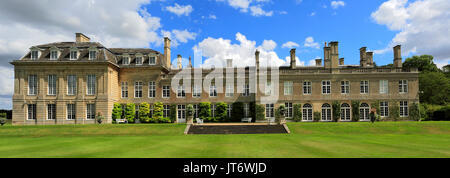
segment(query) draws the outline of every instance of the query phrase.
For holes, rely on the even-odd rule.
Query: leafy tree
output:
[[[159,102],[155,102],[157,103],[154,103],[153,108],[153,116],[152,121],[154,122],[158,122],[162,120],[163,116],[163,112],[164,106],[163,108],[163,103]]]
[[[314,112],[313,118],[314,116],[313,120],[314,118],[314,122],[319,122],[321,117],[321,113],[319,112]]]
[[[439,70],[433,61],[433,56],[429,55],[422,55],[420,56],[415,56],[406,59],[402,66],[404,69],[409,68],[416,68],[421,72],[438,72]]]
[[[336,101],[333,101],[332,106],[333,120],[334,122],[338,122],[340,118],[341,107],[340,102]]]
[[[302,118],[301,104],[294,104],[293,107],[293,120],[296,122],[300,122]]]
[[[250,108],[250,115],[249,117],[253,118],[252,121],[252,122],[256,122],[255,117],[256,119],[256,104],[255,102],[251,102],[249,106]]]
[[[146,123],[150,122],[150,116],[149,118],[150,109],[150,104],[149,104],[145,102],[144,102],[140,104],[139,109],[139,118],[141,122],[145,122]]]
[[[199,104],[199,118],[205,121],[209,119],[210,116],[211,118],[211,103],[209,102],[203,102]]]
[[[419,89],[420,101],[424,103],[440,105],[445,105],[449,103],[450,103],[450,78],[447,78],[444,73],[438,72],[426,72],[428,73],[423,73],[419,75]]]
[[[450,78],[450,64],[449,64],[445,66],[444,66],[442,71],[443,71],[447,78]]]
[[[360,101],[351,101],[352,113],[352,121],[356,122],[359,121],[360,117],[360,112],[359,114],[360,110],[359,109],[360,105]]]
[[[255,114],[256,120],[264,120],[265,118],[265,107],[263,105],[257,104],[255,106]]]
[[[398,102],[395,101],[394,100],[389,108],[389,112],[390,112],[389,114],[392,119],[396,121],[398,120],[400,116],[399,113],[399,106]]]
[[[169,118],[171,123],[174,123],[177,119],[177,106],[173,104],[173,105],[170,106],[170,114]]]
[[[421,117],[419,109],[419,104],[414,102],[414,104],[413,102],[409,109],[409,113],[410,119],[417,121],[421,120],[420,119],[420,115]]]
[[[125,112],[125,116],[129,123],[134,123],[135,113],[135,104],[133,103],[129,103],[127,104],[126,105]]]
[[[112,113],[112,118],[115,122],[116,119],[121,119],[122,113],[122,108],[121,104],[117,103],[114,103]]]
[[[233,103],[232,106],[233,110],[232,108],[231,118],[232,116],[231,121],[232,122],[240,122],[241,120],[244,116],[244,110],[243,103],[241,102],[235,102],[237,103]]]
[[[217,119],[218,119],[219,122],[225,122],[227,119],[227,109],[228,105],[227,104],[223,102],[220,102],[216,104],[216,114],[215,114]]]

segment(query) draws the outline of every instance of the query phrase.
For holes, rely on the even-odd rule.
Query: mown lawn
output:
[[[304,157],[441,157],[450,158],[450,122],[381,122],[373,124],[361,122],[359,123],[288,123],[292,134],[254,135],[182,135],[186,125],[72,125],[44,126],[15,126],[7,125],[0,128],[0,157],[113,157],[190,158],[204,157],[209,158],[224,157],[228,158],[245,157],[277,158]]]

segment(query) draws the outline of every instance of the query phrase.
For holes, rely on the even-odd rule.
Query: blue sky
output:
[[[317,57],[323,57],[322,49],[324,42],[335,41],[340,41],[340,56],[345,57],[348,64],[359,64],[359,47],[366,46],[372,50],[385,48],[395,35],[397,31],[391,31],[385,26],[377,24],[371,17],[371,13],[375,11],[384,1],[380,0],[360,1],[345,1],[345,5],[336,9],[332,8],[330,0],[305,0],[299,4],[294,0],[285,0],[262,3],[262,8],[266,11],[273,11],[273,16],[260,16],[256,17],[230,6],[225,2],[189,0],[180,1],[168,0],[164,2],[154,2],[144,7],[152,14],[160,14],[163,27],[186,30],[197,33],[196,39],[180,45],[173,49],[173,53],[185,55],[193,55],[192,47],[207,37],[230,39],[234,43],[239,43],[234,39],[237,31],[246,36],[248,40],[256,41],[257,45],[262,44],[263,40],[274,40],[278,46],[273,50],[282,58],[289,55],[289,49],[280,47],[286,42],[291,41],[300,45],[297,49],[297,55],[301,60],[306,62]],[[177,2],[180,6],[191,5],[194,10],[187,16],[179,16],[169,12],[163,8],[172,5]],[[375,55],[374,60],[379,64],[387,64],[392,62],[393,56],[391,51],[381,54]],[[320,49],[304,47],[303,43],[307,37],[312,37],[320,45]],[[217,19],[202,18],[214,15]],[[153,46],[156,49],[162,51],[162,47]]]

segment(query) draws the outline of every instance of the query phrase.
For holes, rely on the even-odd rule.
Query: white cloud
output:
[[[296,4],[301,4],[303,1],[304,0],[295,0]]]
[[[332,1],[331,3],[331,7],[334,9],[336,9],[340,7],[344,7],[345,6],[345,2],[343,1]]]
[[[251,6],[250,9],[252,16],[271,16],[273,15],[273,11],[268,11],[270,12],[265,11],[259,6]]]
[[[237,44],[232,43],[230,39],[216,38],[208,37],[192,48],[196,51],[201,50],[203,55],[206,59],[204,61],[203,66],[209,66],[213,65],[217,67],[226,65],[226,59],[233,59],[233,64],[240,67],[249,66],[255,66],[255,58],[254,54],[257,48],[260,52],[260,66],[273,66],[290,65],[290,59],[289,55],[283,59],[278,57],[277,53],[274,50],[277,44],[271,40],[265,40],[261,46],[257,46],[255,41],[248,40],[243,34],[237,32],[236,36]],[[301,62],[298,58],[297,64],[301,66],[305,62]]]
[[[316,14],[316,12],[313,12],[309,15],[311,16],[315,16]]]
[[[290,41],[287,42],[282,45],[282,48],[293,48],[301,46],[300,45],[294,42]]]
[[[307,37],[304,42],[304,47],[307,47],[319,49],[319,44],[316,42],[315,42],[313,37]]]
[[[250,10],[250,14],[257,17],[260,16],[271,16],[273,15],[273,11],[267,11],[262,9],[262,7],[263,3],[267,3],[272,1],[270,0],[215,0],[218,2],[227,2],[228,5],[236,9],[237,9],[241,10],[239,11],[245,13],[249,12],[249,8]],[[285,11],[283,11],[279,14],[281,14],[285,13]]]
[[[381,5],[371,16],[378,24],[385,25],[391,30],[398,30],[398,32],[387,47],[383,49],[374,51],[380,53],[384,53],[391,50],[394,45],[401,44],[403,55],[416,54],[429,54],[434,56],[435,61],[442,60],[446,60],[450,59],[450,51],[448,48],[450,45],[449,35],[450,23],[450,3],[446,0],[422,0],[409,3],[405,0],[389,0]]]
[[[168,6],[167,5],[166,10],[175,14],[178,16],[182,16],[182,15],[186,16],[190,16],[189,15],[193,10],[192,6],[190,5],[185,5],[185,6],[177,4],[176,2],[174,6]]]
[[[162,30],[162,33],[164,37],[169,37],[171,40],[171,44],[173,47],[177,47],[181,43],[186,43],[190,40],[194,40],[195,39],[197,34],[193,32],[190,32],[185,29],[185,30],[182,31],[178,30],[166,31]]]

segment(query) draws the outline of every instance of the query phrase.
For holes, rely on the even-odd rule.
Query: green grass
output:
[[[436,157],[450,158],[450,122],[381,122],[373,124],[362,122],[358,123],[288,123],[292,134],[242,135],[182,135],[186,125],[171,124],[167,125],[68,125],[46,126],[15,126],[7,125],[0,128],[0,157],[112,157],[191,158],[209,158],[224,157],[228,158],[245,157],[279,158],[302,157]]]

